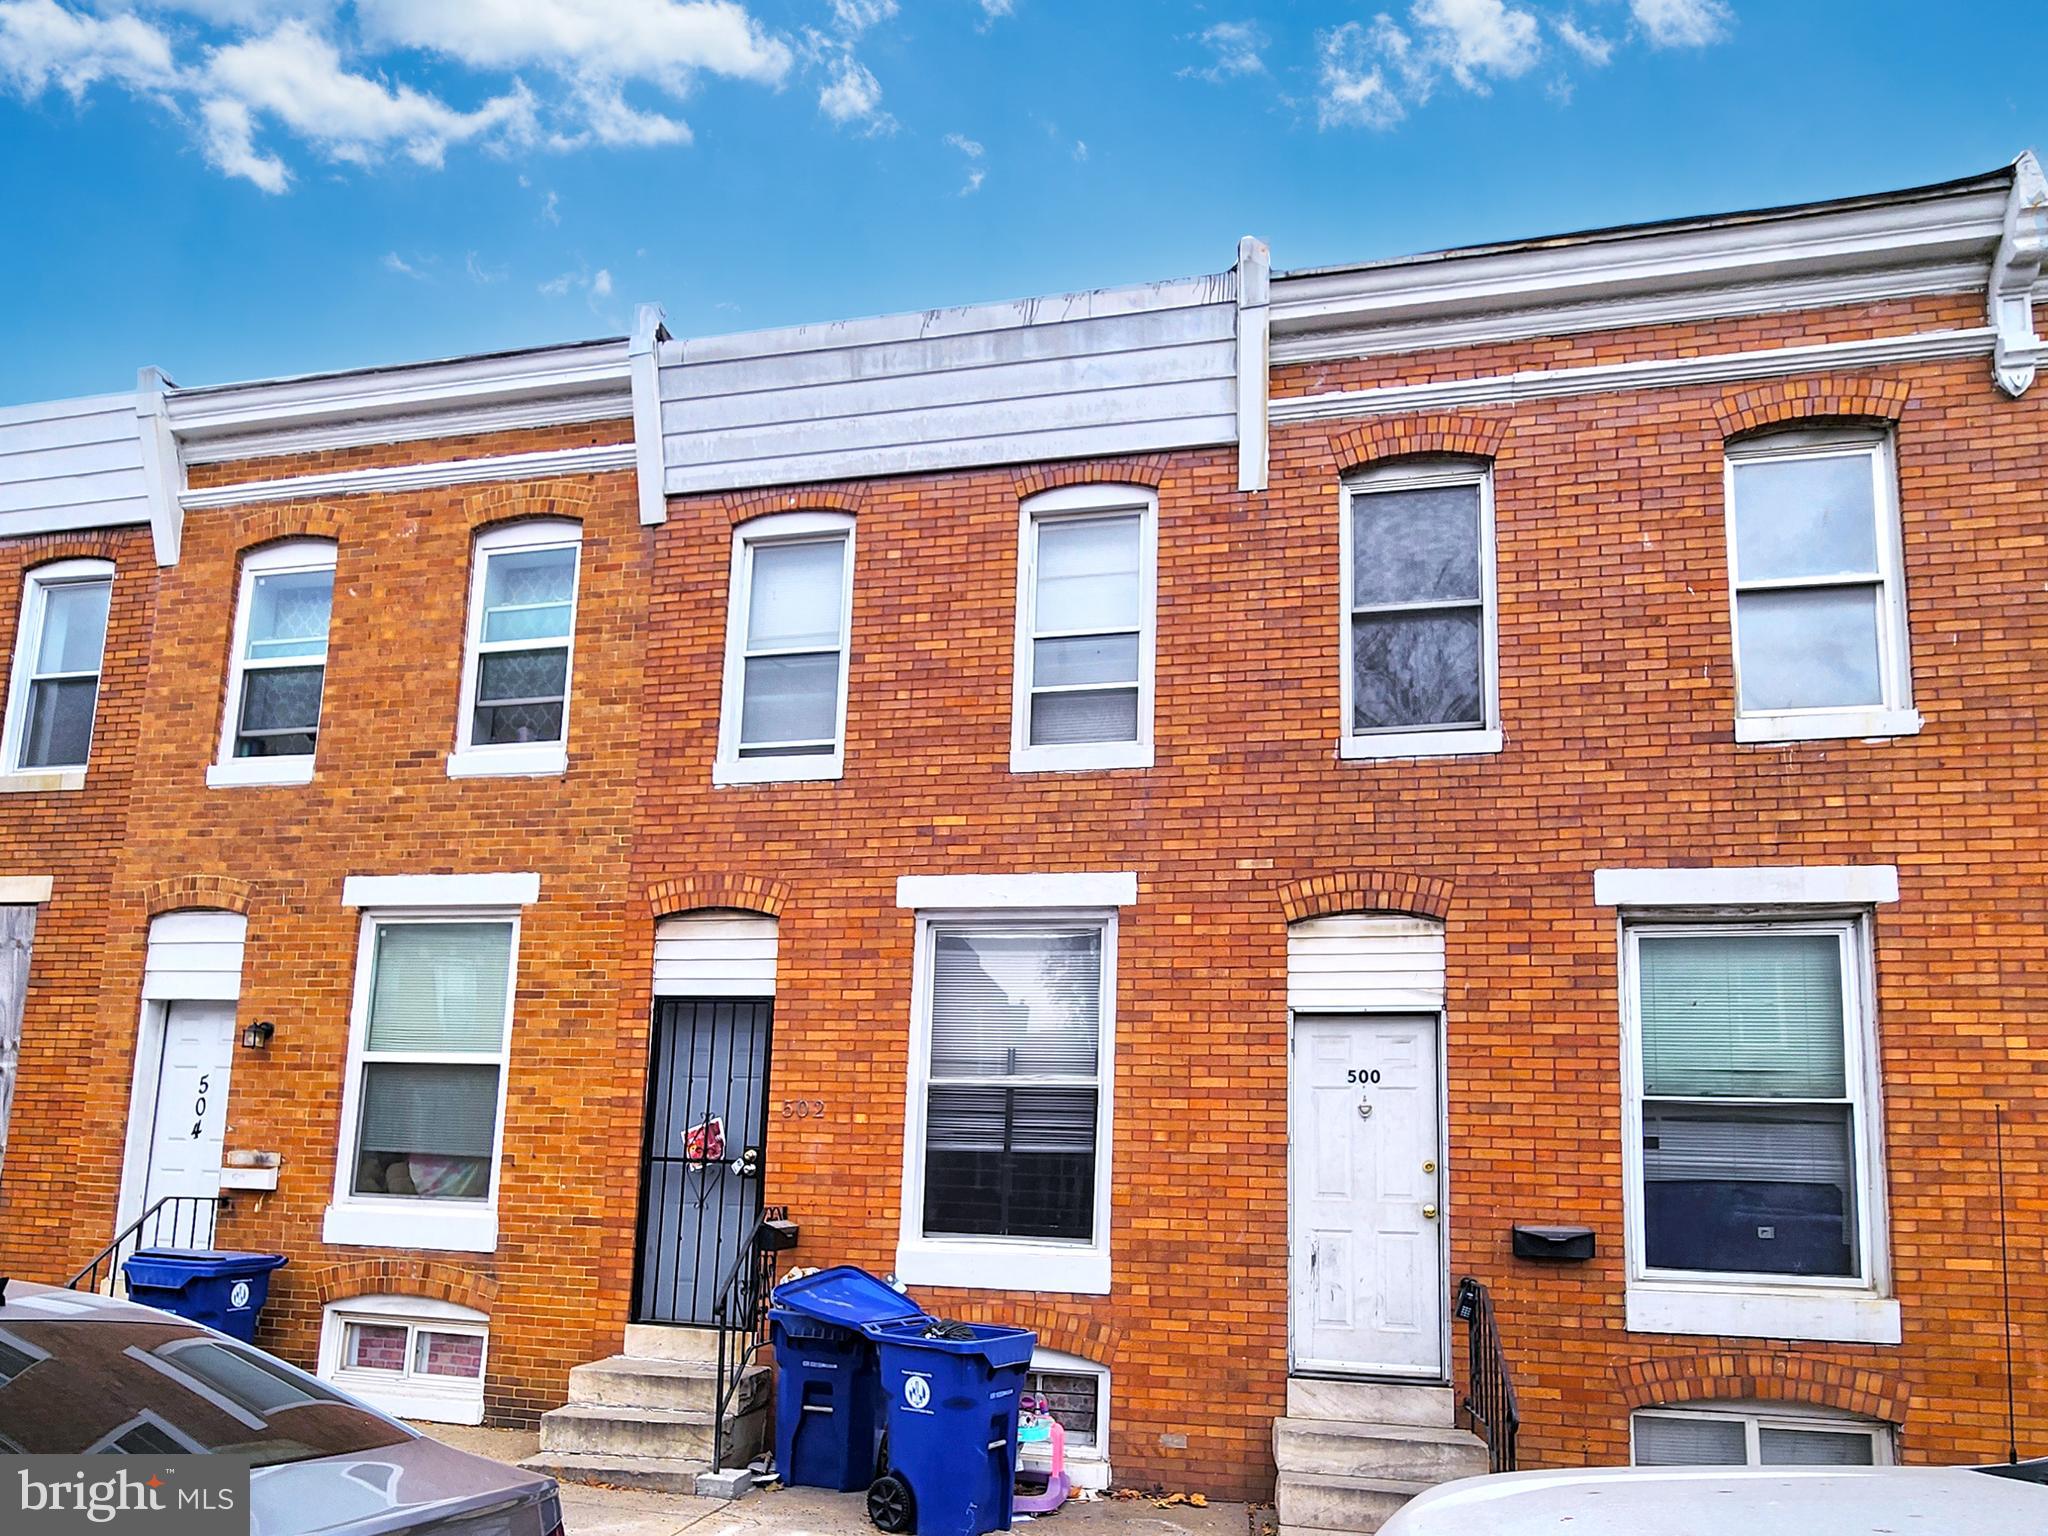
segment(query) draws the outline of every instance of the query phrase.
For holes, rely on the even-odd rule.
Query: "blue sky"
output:
[[[187,385],[617,334],[641,299],[662,301],[676,334],[700,334],[1146,280],[1228,267],[1239,234],[1263,235],[1283,269],[1630,221],[1885,189],[1986,170],[2048,140],[2048,96],[2038,74],[1986,54],[2002,11],[1874,0],[1398,0],[1386,5],[1241,0],[0,0],[0,403],[126,388],[147,362]]]

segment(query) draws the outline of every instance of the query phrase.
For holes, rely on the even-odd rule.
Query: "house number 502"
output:
[[[781,1108],[782,1118],[822,1118],[825,1113],[825,1101],[819,1100],[803,1099],[784,1101]]]

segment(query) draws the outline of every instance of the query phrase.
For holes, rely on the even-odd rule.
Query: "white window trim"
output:
[[[1842,1434],[1863,1433],[1872,1441],[1873,1465],[1889,1466],[1897,1460],[1894,1427],[1882,1421],[1829,1411],[1802,1404],[1762,1402],[1746,1400],[1718,1400],[1639,1408],[1630,1417],[1631,1465],[1637,1465],[1636,1425],[1644,1417],[1742,1422],[1745,1426],[1746,1466],[1761,1467],[1759,1429],[1820,1430]]]
[[[1502,752],[1505,742],[1499,703],[1497,560],[1492,462],[1468,458],[1432,457],[1380,465],[1345,479],[1340,497],[1338,651],[1340,690],[1340,760],[1376,760],[1490,754]],[[1359,496],[1398,490],[1456,487],[1476,484],[1479,490],[1479,542],[1482,618],[1481,650],[1483,723],[1477,727],[1444,729],[1424,727],[1358,733],[1352,728],[1354,680],[1352,649],[1354,558],[1354,503]]]
[[[1096,1443],[1091,1446],[1076,1446],[1068,1440],[1065,1453],[1068,1475],[1075,1486],[1100,1492],[1111,1486],[1113,1476],[1110,1461],[1111,1373],[1108,1367],[1085,1358],[1046,1348],[1034,1348],[1028,1370],[1032,1372],[1084,1375],[1095,1378],[1097,1386],[1097,1410]],[[1020,1455],[1029,1459],[1034,1448],[1026,1447]],[[1049,1464],[1049,1451],[1038,1457],[1039,1461]]]
[[[1894,903],[1900,898],[1896,865],[1844,866],[1788,866],[1596,869],[1594,876],[1595,902],[1600,905],[1633,908],[1669,907],[1701,909],[1794,906],[1865,906]]]
[[[446,763],[448,777],[560,775],[565,772],[575,686],[575,634],[580,614],[582,527],[576,522],[559,518],[512,523],[484,530],[473,542],[463,667],[455,746]],[[546,743],[475,744],[475,690],[479,684],[485,586],[490,556],[507,552],[567,548],[576,550],[570,598],[570,632],[566,640],[562,732],[559,740]],[[494,645],[511,649],[535,647],[533,642],[498,642]]]
[[[361,922],[333,1194],[323,1218],[324,1243],[488,1253],[496,1249],[505,1124],[508,1103],[512,1029],[515,1018],[522,916],[519,907],[365,909]],[[353,1190],[376,934],[383,926],[466,922],[508,923],[510,928],[504,1033],[495,1060],[500,1074],[488,1196],[480,1200],[358,1195]],[[471,1064],[482,1065],[489,1059],[482,1053],[465,1053]]]
[[[258,576],[319,571],[335,572],[338,546],[326,539],[308,538],[283,541],[250,552],[243,560],[234,619],[220,743],[216,761],[208,767],[206,781],[209,787],[299,784],[312,780],[320,730],[324,723],[324,698],[331,632],[317,659],[322,668],[322,718],[315,728],[315,752],[294,756],[237,758],[235,750],[243,701],[244,680],[248,671],[247,640],[254,589]],[[281,659],[274,666],[309,666],[315,658],[301,656]]]
[[[0,764],[4,764],[4,789],[22,791],[73,790],[83,788],[105,685],[105,641],[94,676],[97,683],[93,727],[88,737],[86,764],[44,768],[22,766],[20,759],[25,743],[27,709],[35,652],[40,644],[48,589],[53,587],[104,580],[109,584],[109,628],[113,620],[111,589],[117,567],[107,560],[83,558],[50,562],[29,571],[24,579],[7,700],[4,731],[0,733]]]
[[[1010,765],[1012,773],[1148,768],[1153,766],[1157,629],[1158,496],[1155,489],[1134,485],[1090,484],[1057,488],[1027,498],[1020,506],[1013,670],[1013,724]],[[1029,738],[1034,659],[1032,615],[1034,611],[1038,528],[1042,521],[1089,518],[1131,513],[1139,514],[1139,639],[1137,737],[1135,741],[1033,745]]]
[[[494,908],[530,905],[539,900],[540,876],[534,872],[490,873],[442,875],[352,875],[344,878],[342,904],[350,907],[407,908]]]
[[[455,1304],[428,1298],[388,1294],[363,1296],[328,1304],[323,1310],[317,1373],[321,1378],[395,1417],[438,1423],[481,1424],[484,1413],[484,1386],[490,1367],[489,1319],[485,1314]],[[410,1368],[417,1330],[478,1336],[484,1340],[483,1373],[475,1379],[449,1378],[444,1381],[415,1375]],[[347,1324],[408,1327],[407,1370],[396,1377],[389,1373],[346,1369],[342,1364]]]
[[[1729,596],[1731,660],[1735,678],[1735,739],[1740,743],[1769,743],[1910,736],[1922,730],[1922,716],[1913,708],[1910,644],[1894,437],[1890,431],[1878,429],[1780,430],[1727,446],[1724,456],[1724,517]],[[1735,476],[1738,465],[1840,456],[1847,450],[1864,451],[1871,460],[1877,530],[1879,659],[1883,698],[1878,705],[1747,712],[1741,706],[1740,594],[1744,590],[1807,589],[1828,584],[1805,579],[1738,586]]]
[[[1899,1343],[1900,1311],[1890,1292],[1888,1194],[1883,1155],[1881,1078],[1876,1054],[1875,983],[1870,929],[1866,915],[1812,912],[1779,920],[1721,921],[1662,917],[1621,926],[1623,1161],[1627,1259],[1626,1327],[1633,1332],[1790,1338],[1824,1341]],[[1843,947],[1846,1084],[1852,1089],[1860,1278],[1655,1270],[1645,1260],[1642,1136],[1642,1069],[1638,942],[1643,934],[1826,932],[1840,936]]]
[[[1071,1294],[1108,1294],[1111,1288],[1111,1238],[1117,909],[1059,907],[1034,910],[1005,909],[995,914],[985,907],[917,912],[900,1232],[895,1274],[903,1283],[975,1289],[1015,1290],[1021,1275],[1035,1291]],[[930,990],[934,929],[965,926],[991,930],[1036,928],[1048,925],[1101,927],[1101,985],[1094,1235],[1087,1243],[999,1237],[926,1237],[922,1232],[926,1106],[930,1047]]]
[[[826,511],[803,511],[766,516],[748,521],[734,530],[729,586],[719,736],[712,781],[716,786],[839,779],[843,776],[850,674],[852,666],[851,637],[855,554],[855,519],[849,514]],[[754,551],[767,544],[825,541],[834,537],[843,538],[838,683],[835,720],[835,747],[831,752],[777,757],[741,757],[740,742],[746,655],[746,633]]]
[[[1136,872],[1080,872],[1018,875],[977,875],[901,876],[897,881],[896,904],[903,908],[937,908],[981,910],[1116,907],[1135,905],[1137,897]]]

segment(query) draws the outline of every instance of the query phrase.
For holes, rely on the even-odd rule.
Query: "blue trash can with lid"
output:
[[[878,1349],[881,1394],[886,1408],[887,1469],[869,1490],[870,1520],[885,1532],[933,1536],[979,1536],[1011,1526],[1020,1402],[1037,1336],[1027,1329],[915,1319],[870,1324],[864,1330]]]
[[[283,1254],[235,1251],[151,1248],[135,1252],[122,1266],[130,1299],[215,1329],[251,1344],[266,1300],[271,1273],[288,1262]]]
[[[778,1372],[776,1395],[776,1456],[779,1475],[786,1484],[852,1491],[867,1489],[875,1479],[881,1425],[876,1352],[863,1330],[870,1324],[924,1319],[921,1309],[882,1280],[854,1266],[837,1266],[778,1285],[771,1298],[770,1325]]]

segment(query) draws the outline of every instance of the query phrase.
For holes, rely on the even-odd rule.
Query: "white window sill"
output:
[[[1639,1281],[1629,1284],[1626,1299],[1626,1327],[1632,1332],[1746,1337],[1897,1345],[1901,1340],[1901,1309],[1897,1300],[1867,1293],[1789,1287],[1769,1288]]]
[[[1072,1245],[999,1240],[942,1240],[904,1237],[898,1241],[895,1277],[904,1284],[976,1289],[1106,1295],[1111,1289],[1110,1257],[1105,1249]]]
[[[263,785],[299,785],[309,783],[313,778],[314,756],[308,754],[301,756],[238,758],[209,765],[206,775],[207,787],[221,787]]]
[[[1918,735],[1924,725],[1920,713],[1912,709],[1856,709],[1739,715],[1735,723],[1735,738],[1738,743],[1777,743],[1803,741],[1872,739]]]
[[[374,1372],[339,1370],[326,1377],[329,1382],[391,1416],[408,1420],[465,1425],[481,1425],[485,1413],[481,1381],[467,1391],[426,1387],[413,1383],[394,1383]]]
[[[844,761],[842,753],[716,760],[712,779],[714,786],[835,780],[843,777]]]
[[[1094,1447],[1076,1448],[1069,1444],[1065,1454],[1065,1469],[1074,1487],[1099,1492],[1105,1491],[1112,1485],[1111,1466]],[[1050,1450],[1045,1442],[1033,1442],[1019,1447],[1018,1461],[1020,1468],[1028,1469],[1041,1479],[1049,1469],[1051,1462]]]
[[[1046,746],[1012,746],[1010,768],[1013,773],[1098,771],[1118,769],[1146,769],[1154,766],[1154,751],[1150,742],[1107,742]]]
[[[1400,732],[1362,736],[1346,736],[1340,740],[1339,757],[1344,760],[1379,760],[1497,754],[1504,749],[1504,732],[1498,729]]]
[[[329,1244],[492,1253],[497,1247],[497,1212],[466,1203],[422,1200],[401,1204],[331,1203],[324,1213],[322,1241]]]
[[[0,774],[0,793],[26,793],[76,791],[85,788],[86,769],[79,768],[56,770],[27,770]]]
[[[450,778],[502,776],[543,776],[564,774],[567,768],[566,746],[561,743],[461,749],[450,753],[447,759],[447,773]]]

